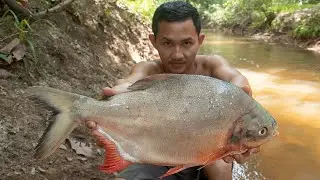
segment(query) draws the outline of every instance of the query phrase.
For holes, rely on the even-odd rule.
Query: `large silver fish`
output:
[[[137,82],[128,88],[127,92],[115,95],[107,100],[100,101],[92,98],[47,87],[34,86],[29,88],[32,97],[36,97],[56,110],[56,118],[42,136],[36,149],[35,157],[43,159],[51,155],[76,127],[87,120],[95,121],[99,127],[92,132],[105,144],[106,154],[104,164],[99,168],[107,173],[119,172],[133,163],[144,163],[158,165],[175,166],[162,176],[163,177],[176,173],[184,169],[195,166],[205,166],[228,155],[244,152],[249,148],[260,146],[269,141],[278,134],[276,121],[260,104],[238,87],[230,83],[210,77],[200,75],[158,74],[146,78]]]

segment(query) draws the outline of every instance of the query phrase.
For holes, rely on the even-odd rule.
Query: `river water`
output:
[[[200,54],[218,54],[228,59],[230,63],[238,69],[241,73],[247,77],[252,87],[254,98],[264,106],[274,117],[278,121],[280,135],[273,141],[263,146],[260,153],[253,155],[247,163],[235,166],[234,179],[243,179],[258,180],[262,179],[283,180],[320,180],[320,73],[320,54],[313,52],[296,48],[291,48],[273,44],[269,44],[243,37],[232,36],[228,36],[207,31],[205,31],[206,37],[203,46],[200,50]]]

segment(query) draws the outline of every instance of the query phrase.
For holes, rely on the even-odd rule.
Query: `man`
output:
[[[236,84],[251,96],[251,89],[247,79],[236,70],[230,66],[226,60],[219,56],[212,56],[196,55],[205,37],[201,32],[200,18],[198,12],[193,6],[186,2],[180,1],[168,2],[161,5],[155,11],[152,22],[152,26],[153,34],[149,35],[149,38],[154,47],[159,52],[160,59],[152,62],[142,62],[138,63],[133,67],[129,76],[118,81],[117,85],[112,88],[107,87],[103,89],[104,96],[111,96],[120,93],[125,92],[127,87],[131,85],[138,80],[153,74],[164,73],[197,74],[209,76],[221,79]],[[226,180],[232,178],[232,162],[234,159],[239,163],[243,163],[251,152],[258,152],[260,149],[253,149],[241,155],[230,156],[216,162],[204,168],[204,172],[209,180],[218,179]],[[163,167],[148,165],[140,165],[136,164],[129,167],[118,174],[118,177],[129,180],[152,179],[156,179],[167,171],[170,167]],[[197,168],[189,168],[175,175],[169,177],[166,179],[195,179],[197,176]],[[88,127],[95,128],[94,122],[87,122]]]

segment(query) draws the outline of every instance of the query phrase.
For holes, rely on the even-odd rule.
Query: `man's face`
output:
[[[157,36],[151,35],[149,36],[150,40],[154,46],[157,50],[161,59],[165,72],[170,73],[188,73],[192,67],[195,61],[195,57],[204,38],[204,35],[198,36],[197,32],[192,20],[188,18],[188,20],[180,22],[173,22],[161,21],[159,24],[159,28]]]

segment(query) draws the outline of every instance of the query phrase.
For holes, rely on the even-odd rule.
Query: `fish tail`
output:
[[[33,86],[27,89],[28,94],[32,100],[36,100],[38,102],[42,105],[47,107],[51,109],[53,113],[51,117],[51,123],[46,129],[39,141],[35,149],[34,158],[39,159],[44,159],[48,157],[55,152],[60,145],[68,136],[79,124],[81,122],[71,118],[70,111],[73,107],[74,102],[79,99],[83,96],[52,88],[39,86]]]

